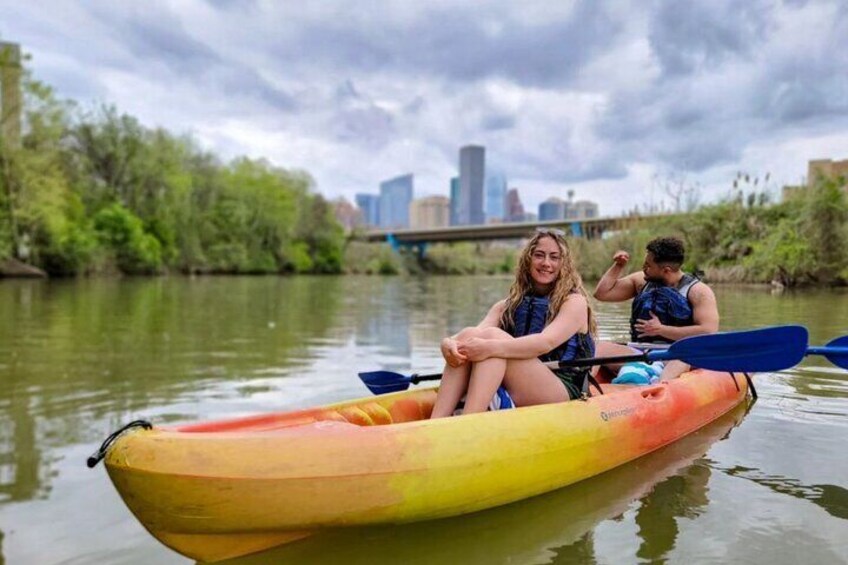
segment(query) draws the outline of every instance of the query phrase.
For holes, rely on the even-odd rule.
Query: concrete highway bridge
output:
[[[423,254],[427,244],[446,242],[516,239],[528,237],[538,228],[549,228],[560,229],[575,237],[584,237],[592,239],[603,237],[605,233],[632,228],[636,224],[654,216],[627,217],[607,217],[573,220],[566,219],[558,220],[476,225],[468,225],[421,229],[371,230],[355,235],[353,238],[372,242],[388,241],[396,250],[402,247],[413,247]]]

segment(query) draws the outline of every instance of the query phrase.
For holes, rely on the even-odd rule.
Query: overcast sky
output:
[[[606,216],[665,197],[655,181],[675,177],[702,186],[702,202],[727,194],[737,170],[771,178],[771,189],[801,180],[810,158],[848,159],[848,1],[744,0],[579,2],[371,1],[93,1],[79,2],[0,0],[0,39],[21,43],[35,77],[55,87],[60,95],[87,105],[108,103],[150,125],[193,135],[202,145],[226,159],[240,155],[267,158],[279,166],[304,169],[314,176],[319,191],[329,198],[377,191],[379,181],[404,173],[415,173],[415,195],[448,194],[449,178],[457,174],[459,147],[472,143],[486,146],[487,169],[503,172],[531,211],[545,198],[574,190],[576,198],[597,201]]]

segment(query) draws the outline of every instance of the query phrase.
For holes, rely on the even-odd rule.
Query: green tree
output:
[[[848,224],[848,199],[844,190],[845,178],[831,179],[820,178],[808,189],[809,193],[802,210],[800,224],[804,237],[808,243],[813,259],[813,266],[810,271],[811,278],[817,282],[828,283],[836,282],[848,261],[848,254],[846,234],[846,224]]]
[[[90,257],[95,243],[79,199],[72,189],[73,175],[64,141],[73,104],[57,99],[51,88],[33,79],[25,72],[22,84],[24,94],[23,135],[20,147],[1,147],[0,152],[0,186],[2,190],[4,247],[2,254],[18,258],[44,268],[54,274],[72,274],[82,269]]]
[[[344,250],[344,229],[336,220],[329,204],[322,196],[303,193],[301,197],[300,213],[294,234],[296,241],[295,245],[303,244],[311,262],[310,268],[306,270],[318,273],[337,273],[341,272]],[[295,271],[303,271],[304,262],[300,267],[292,261],[292,266]]]
[[[130,274],[150,274],[158,272],[162,266],[161,244],[157,238],[150,234],[144,232],[142,221],[130,211],[117,202],[100,210],[94,217],[94,227],[100,240],[105,247],[112,252],[117,266],[122,272]]]

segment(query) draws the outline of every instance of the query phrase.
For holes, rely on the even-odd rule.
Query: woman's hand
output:
[[[459,352],[458,347],[458,343],[453,339],[448,337],[443,339],[441,343],[441,352],[447,364],[452,367],[458,367],[465,363],[467,359],[464,355]]]
[[[481,361],[493,356],[494,351],[493,346],[495,340],[474,337],[463,341],[458,346],[458,351],[468,360],[474,362]]]

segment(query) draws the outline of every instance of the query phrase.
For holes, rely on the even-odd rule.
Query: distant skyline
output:
[[[457,150],[464,145],[482,145],[531,211],[550,196],[595,200],[606,216],[669,199],[654,179],[680,178],[702,187],[701,201],[712,201],[728,193],[738,170],[769,178],[773,195],[804,178],[810,158],[848,159],[848,3],[841,1],[770,0],[677,2],[673,0],[475,3],[440,1],[425,4],[385,0],[377,11],[349,1],[313,4],[215,1],[84,2],[0,0],[0,39],[20,44],[34,76],[87,109],[104,102],[138,118],[144,125],[193,135],[205,148],[226,159],[241,155],[266,158],[281,167],[307,170],[316,180],[317,190],[329,198],[376,191],[381,181],[406,172],[415,174],[416,196],[449,195],[450,179],[458,175]]]

